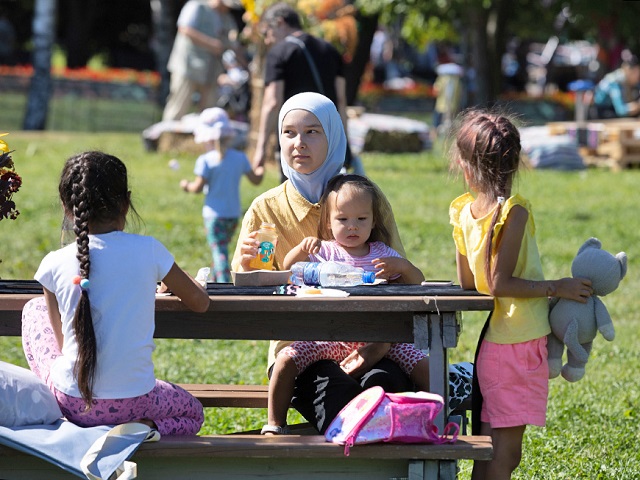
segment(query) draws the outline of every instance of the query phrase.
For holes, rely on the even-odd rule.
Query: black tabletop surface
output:
[[[379,284],[374,285],[351,287],[341,287],[340,290],[344,290],[352,296],[454,296],[461,295],[468,296],[481,295],[480,293],[470,290],[462,290],[458,285],[431,285]],[[221,295],[294,295],[296,287],[291,285],[275,286],[263,286],[241,287],[232,284],[214,283],[207,283],[207,291],[210,296]],[[42,287],[36,280],[0,280],[0,294],[42,294]]]

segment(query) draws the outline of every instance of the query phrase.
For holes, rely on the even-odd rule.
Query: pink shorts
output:
[[[526,425],[545,426],[546,418],[548,389],[547,337],[516,344],[499,344],[483,341],[479,353],[477,365],[478,379],[483,398],[481,421],[489,424],[493,428],[505,428]]]

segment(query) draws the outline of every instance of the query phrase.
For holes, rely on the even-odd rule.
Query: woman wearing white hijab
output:
[[[329,180],[340,172],[344,162],[347,140],[340,116],[334,104],[326,97],[318,93],[306,92],[291,97],[283,105],[279,113],[278,132],[280,141],[282,169],[288,180],[255,198],[245,214],[232,264],[233,271],[251,270],[248,264],[258,251],[257,232],[263,222],[274,223],[279,236],[274,257],[274,269],[279,270],[286,254],[307,236],[317,236],[320,207],[318,203]],[[344,405],[364,389],[378,384],[390,392],[410,390],[412,386],[408,378],[396,363],[384,358],[388,344],[371,344],[359,351],[362,360],[371,368],[362,378],[356,379],[348,375],[335,362],[323,361],[315,363],[296,379],[296,390],[291,404],[322,433]],[[390,206],[384,222],[394,238],[389,245],[404,256],[404,252]],[[272,341],[269,350],[269,372],[278,352],[292,342]],[[286,433],[286,428],[276,431],[271,429],[268,433]]]
[[[249,262],[257,253],[256,233],[262,222],[275,223],[278,236],[278,242],[274,257],[274,269],[279,270],[286,254],[307,236],[316,236],[319,220],[319,201],[329,180],[340,172],[344,162],[347,140],[341,119],[335,105],[325,96],[310,91],[292,96],[284,103],[280,111],[278,122],[278,131],[281,147],[281,161],[282,169],[288,180],[257,197],[246,212],[232,264],[233,271],[250,271]],[[386,223],[393,238],[390,246],[404,256],[404,250],[389,206]],[[299,158],[306,152],[313,149],[320,136],[326,143],[325,158],[313,158],[314,164]],[[291,121],[302,112],[314,121],[296,126]]]

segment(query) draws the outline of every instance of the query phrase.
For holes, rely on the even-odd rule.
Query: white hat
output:
[[[194,129],[194,139],[195,143],[204,143],[211,141],[218,140],[223,137],[230,137],[235,135],[235,131],[230,124],[228,115],[224,109],[218,107],[214,107],[203,110],[199,116],[198,120],[198,124]]]

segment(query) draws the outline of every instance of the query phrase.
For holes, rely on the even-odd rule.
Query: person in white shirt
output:
[[[30,369],[47,384],[54,394],[65,418],[80,426],[112,425],[135,421],[147,424],[163,435],[194,435],[201,429],[204,418],[201,403],[181,387],[155,379],[152,353],[154,349],[155,299],[158,282],[173,292],[190,309],[201,313],[209,308],[209,297],[203,287],[177,265],[171,253],[156,238],[124,232],[127,214],[133,211],[125,164],[116,157],[100,152],[90,151],[73,156],[65,163],[59,185],[59,192],[66,218],[75,226],[76,242],[45,255],[34,277],[43,285],[44,296],[31,300],[23,310],[23,346]]]

